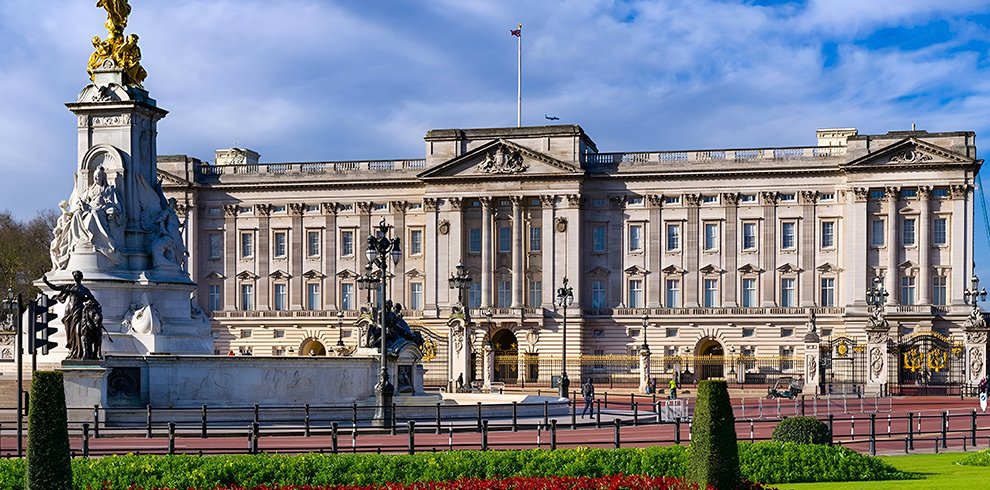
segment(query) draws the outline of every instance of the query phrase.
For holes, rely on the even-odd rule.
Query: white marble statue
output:
[[[63,200],[58,203],[61,213],[53,231],[53,239],[50,245],[50,253],[53,270],[57,270],[65,268],[68,262],[69,258],[71,244],[70,225],[73,214],[68,201]]]
[[[156,230],[151,240],[151,249],[154,268],[170,268],[181,267],[187,254],[183,242],[181,232],[181,225],[175,210],[176,199],[170,197],[155,220]]]
[[[69,223],[69,243],[74,245],[89,244],[115,264],[120,263],[121,256],[118,247],[123,241],[123,216],[122,200],[118,191],[114,185],[109,183],[104,169],[101,165],[95,170],[93,184],[76,200]]]

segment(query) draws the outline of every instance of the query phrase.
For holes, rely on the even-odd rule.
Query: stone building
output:
[[[439,353],[426,377],[439,385],[454,380],[448,319],[459,294],[446,281],[461,261],[474,280],[465,294],[474,328],[468,331],[468,345],[478,352],[490,338],[494,349],[493,380],[514,384],[548,384],[561,368],[563,308],[555,305],[557,290],[566,276],[575,298],[566,312],[568,369],[571,377],[607,377],[609,383],[641,385],[646,376],[692,380],[719,376],[737,382],[765,382],[779,375],[803,375],[823,389],[870,384],[956,386],[985,374],[986,345],[972,352],[964,334],[973,261],[974,178],[980,167],[973,132],[898,131],[863,136],[854,129],[819,129],[817,146],[803,147],[606,153],[578,126],[432,130],[425,135],[425,159],[263,163],[256,152],[239,148],[217,150],[213,164],[184,156],[160,156],[158,162],[166,193],[177,198],[190,254],[186,268],[197,283],[196,298],[210,315],[217,354],[332,355],[336,343],[355,343],[355,317],[369,299],[356,280],[364,271],[366,238],[383,219],[402,240],[402,254],[390,280],[390,295],[405,306],[405,318],[424,332]],[[891,327],[885,335],[867,336],[868,291],[881,285],[889,293],[880,312]],[[482,378],[481,360],[475,356],[466,379]],[[644,368],[638,362],[644,343],[651,353]]]

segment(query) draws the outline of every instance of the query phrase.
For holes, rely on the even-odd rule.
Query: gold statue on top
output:
[[[125,37],[124,32],[131,9],[128,0],[98,0],[96,6],[103,8],[107,11],[107,19],[105,25],[108,31],[107,40],[102,40],[97,36],[92,39],[94,51],[89,58],[87,72],[94,81],[94,72],[108,60],[112,60],[123,73],[125,85],[135,85],[140,87],[148,74],[140,64],[141,56],[140,49],[137,44],[139,38],[135,33]]]

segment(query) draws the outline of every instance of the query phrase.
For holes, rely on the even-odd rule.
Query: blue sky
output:
[[[211,161],[214,149],[238,144],[261,152],[263,161],[287,161],[422,157],[424,133],[430,128],[510,126],[515,123],[515,40],[507,31],[518,23],[524,23],[524,124],[544,124],[544,113],[584,127],[604,151],[811,145],[818,127],[855,127],[867,134],[910,128],[912,123],[930,131],[975,130],[981,149],[990,125],[990,0],[681,1],[421,0],[417,1],[241,0],[135,0],[127,31],[140,34],[149,91],[170,114],[159,125],[159,154],[185,153]],[[105,13],[91,0],[4,0],[0,5],[0,204],[24,219],[68,196],[76,151],[74,119],[64,107],[87,83],[85,67],[94,34],[103,36]],[[990,285],[990,251],[982,214],[978,213],[976,234],[978,269]]]

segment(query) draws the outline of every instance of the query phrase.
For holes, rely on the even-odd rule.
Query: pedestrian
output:
[[[677,399],[676,391],[678,387],[676,380],[677,379],[671,378],[670,382],[669,383],[669,399],[673,400]]]
[[[657,378],[651,378],[650,382],[648,384],[648,390],[647,394],[656,394],[657,392]]]
[[[582,420],[590,410],[592,417],[594,414],[593,404],[595,396],[595,389],[591,378],[589,377],[583,386],[582,391],[585,406],[582,412]]]

